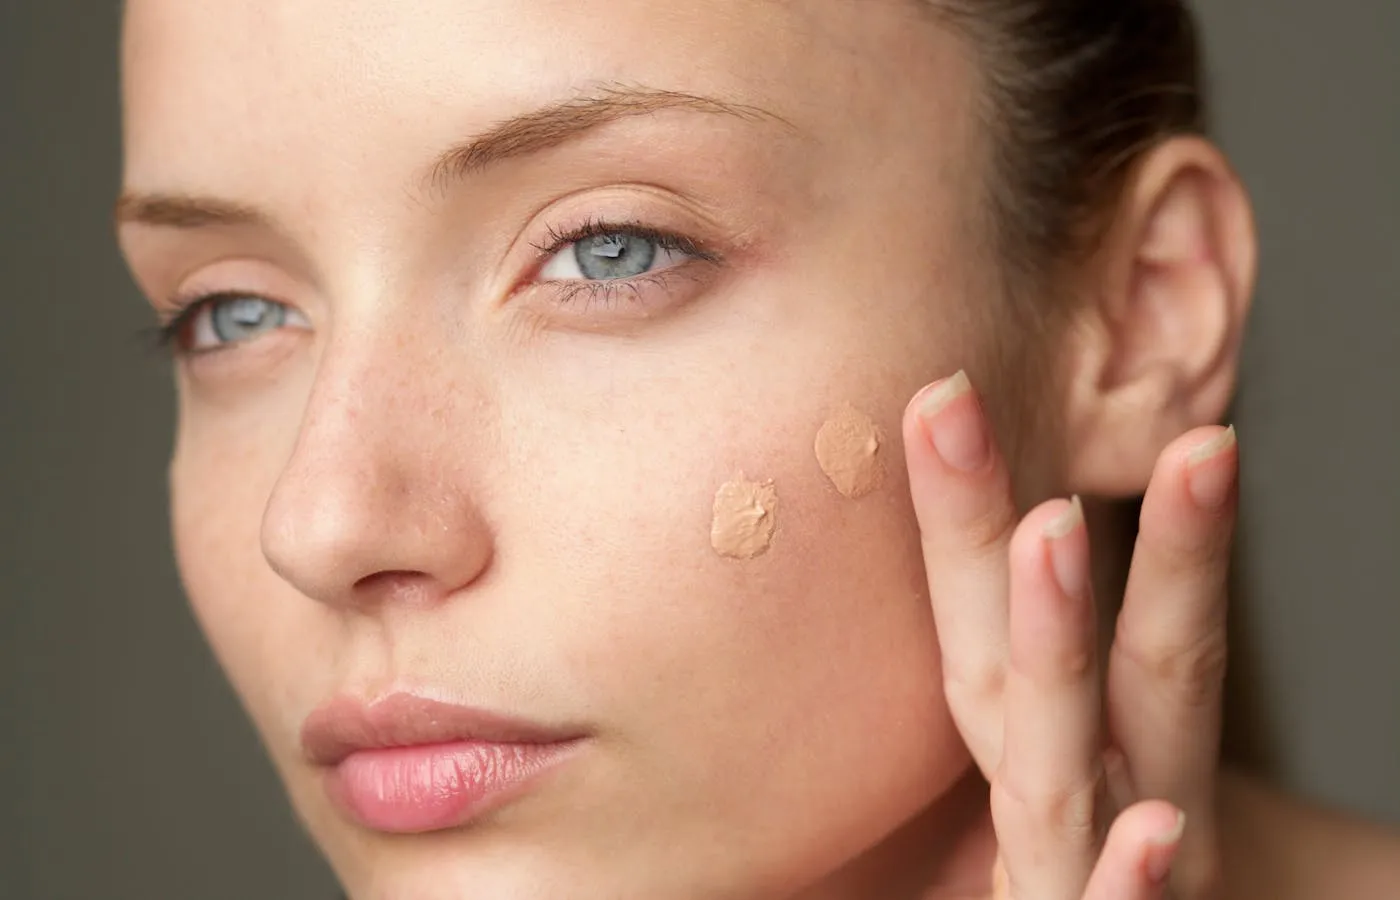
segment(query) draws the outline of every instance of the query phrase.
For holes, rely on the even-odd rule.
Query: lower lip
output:
[[[368,750],[352,753],[328,773],[327,788],[334,802],[363,826],[380,832],[406,834],[429,832],[459,827],[516,797],[537,777],[561,762],[576,742],[548,744],[501,744],[474,742]]]

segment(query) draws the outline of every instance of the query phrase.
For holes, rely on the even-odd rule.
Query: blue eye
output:
[[[650,270],[658,254],[658,248],[655,243],[643,237],[620,233],[590,237],[574,243],[574,256],[581,273],[590,279],[603,280],[632,277],[642,274]]]
[[[287,317],[287,307],[258,297],[235,297],[209,303],[209,322],[211,333],[220,343],[229,343],[248,339],[261,333],[282,327]]]
[[[310,328],[309,323],[302,314],[288,305],[254,295],[219,294],[205,297],[192,303],[180,316],[163,329],[167,341],[176,345],[181,352],[200,352],[247,342],[285,327]]]
[[[561,282],[576,281],[614,281],[652,274],[680,265],[700,255],[696,250],[687,246],[690,242],[634,230],[618,228],[575,237],[557,249],[540,271],[540,280]]]

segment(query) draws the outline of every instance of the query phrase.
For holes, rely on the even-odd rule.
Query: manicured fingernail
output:
[[[1171,830],[1151,839],[1148,844],[1145,864],[1148,877],[1155,883],[1159,884],[1165,882],[1169,876],[1185,830],[1186,822],[1186,814],[1179,811],[1176,824]]]
[[[964,370],[932,387],[920,401],[918,413],[940,458],[949,466],[962,472],[975,472],[984,467],[990,458],[990,440],[979,405],[975,403],[955,405],[954,401],[972,393],[972,385]]]
[[[1187,476],[1189,491],[1195,503],[1203,509],[1212,510],[1222,507],[1230,498],[1237,475],[1237,467],[1232,463],[1226,463],[1221,461],[1237,444],[1236,430],[1232,427],[1194,450],[1188,457]]]
[[[1080,548],[1063,541],[1085,522],[1081,498],[1075,496],[1066,510],[1044,527],[1043,535],[1048,544],[1051,563],[1057,582],[1066,596],[1077,599],[1087,595],[1089,588],[1089,575],[1087,562]]]

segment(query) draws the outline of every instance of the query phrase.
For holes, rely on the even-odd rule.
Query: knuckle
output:
[[[981,708],[1000,701],[1005,689],[1006,675],[1005,667],[997,660],[987,658],[959,666],[948,666],[945,678],[945,692],[951,704],[971,708]]]
[[[1055,838],[1056,843],[1089,846],[1101,838],[1100,817],[1104,796],[1102,775],[1082,784],[1044,789],[1038,789],[1019,784],[1002,769],[993,780],[991,800],[994,815],[999,827],[1016,823],[1012,830],[1023,835],[1032,834]]]
[[[1045,673],[1035,673],[1041,677],[1045,677],[1068,684],[1079,684],[1097,671],[1097,659],[1095,649],[1090,642],[1083,645],[1068,645],[1056,648],[1047,648],[1049,671]]]
[[[1218,520],[1205,527],[1185,527],[1144,517],[1139,520],[1139,542],[1151,548],[1150,552],[1170,568],[1181,570],[1207,568],[1226,569],[1233,555],[1233,530],[1230,520]]]
[[[984,497],[975,509],[967,511],[960,521],[960,542],[965,550],[981,556],[1005,552],[1012,533],[1019,519],[1016,509],[1010,501],[1009,492],[997,491],[989,497]]]
[[[1098,677],[1099,661],[1097,648],[1091,636],[1085,635],[1080,639],[1055,642],[1049,641],[1031,651],[1011,653],[1011,662],[1018,675],[1037,684],[1056,687],[1078,687]]]
[[[1220,693],[1228,661],[1228,645],[1223,627],[1212,627],[1193,638],[1179,639],[1152,637],[1137,633],[1125,625],[1126,620],[1120,619],[1113,648],[1158,684],[1167,686],[1188,705],[1199,706],[1215,702]]]
[[[1188,536],[1173,535],[1152,542],[1152,552],[1166,570],[1176,572],[1213,571],[1226,572],[1232,557],[1233,545],[1229,540],[1223,540],[1213,535],[1192,538]]]
[[[1004,551],[1015,523],[1014,512],[997,504],[996,508],[981,511],[966,520],[963,527],[964,539],[968,550],[980,556],[984,556]]]
[[[1096,783],[1070,790],[1052,792],[1046,800],[1042,814],[1045,826],[1064,834],[1076,843],[1089,843],[1097,838],[1098,787]]]

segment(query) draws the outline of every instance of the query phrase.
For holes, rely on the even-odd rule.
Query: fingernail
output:
[[[975,472],[984,467],[990,458],[990,441],[979,405],[974,403],[951,408],[957,399],[972,393],[972,385],[964,370],[932,387],[920,402],[919,415],[940,458],[950,467],[963,472]]]
[[[1080,547],[1068,545],[1064,540],[1085,522],[1081,498],[1075,496],[1066,510],[1044,527],[1043,535],[1048,544],[1051,563],[1057,582],[1066,596],[1075,599],[1087,596],[1089,581],[1088,566]]]
[[[1229,500],[1237,475],[1237,466],[1222,464],[1218,461],[1237,445],[1237,435],[1233,426],[1191,452],[1188,458],[1187,474],[1188,488],[1194,502],[1203,509],[1212,510],[1220,508]]]
[[[1171,830],[1149,840],[1145,864],[1148,877],[1155,883],[1164,883],[1168,878],[1186,826],[1186,814],[1178,810],[1177,822]]]

